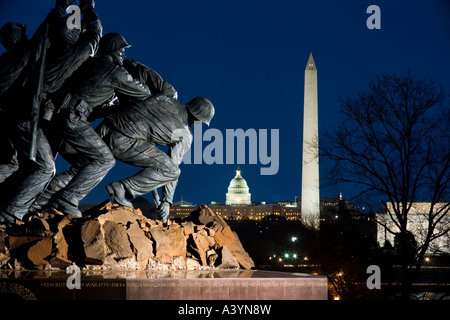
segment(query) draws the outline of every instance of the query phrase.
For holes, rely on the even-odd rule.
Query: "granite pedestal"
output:
[[[71,275],[63,271],[0,271],[0,298],[48,300],[327,300],[327,280],[325,276],[317,276],[306,274],[256,270],[222,270],[218,271],[134,271],[130,272],[86,271],[80,271],[80,289],[69,289],[67,285],[68,279]]]

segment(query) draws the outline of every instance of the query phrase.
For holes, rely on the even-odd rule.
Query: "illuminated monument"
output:
[[[273,220],[300,220],[300,208],[296,202],[288,201],[284,201],[268,204],[266,202],[254,203],[251,202],[251,195],[249,191],[249,187],[246,180],[242,177],[240,168],[238,166],[235,177],[230,182],[227,190],[225,203],[219,203],[213,200],[209,206],[214,212],[226,220],[245,220],[260,221],[267,217]],[[175,202],[171,209],[170,213],[172,218],[186,218],[197,206],[185,201]]]
[[[228,192],[226,195],[226,205],[251,205],[251,195],[249,192],[249,188],[245,179],[241,175],[241,171],[239,165],[236,171],[236,175],[231,181],[228,188]]]
[[[320,207],[319,170],[318,143],[318,100],[317,77],[317,69],[311,52],[309,57],[305,71],[304,98],[303,142],[302,169],[301,213],[302,220],[303,224],[311,227],[315,229],[319,229]]]

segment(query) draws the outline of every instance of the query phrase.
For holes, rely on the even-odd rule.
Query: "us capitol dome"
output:
[[[249,188],[245,179],[241,175],[241,171],[239,165],[236,171],[236,175],[231,181],[228,188],[228,192],[226,195],[226,205],[251,205],[251,195],[249,192]]]

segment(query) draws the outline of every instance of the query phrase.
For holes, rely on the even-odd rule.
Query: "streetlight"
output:
[[[296,236],[292,236],[291,238],[291,242],[296,242],[298,239],[298,237]]]

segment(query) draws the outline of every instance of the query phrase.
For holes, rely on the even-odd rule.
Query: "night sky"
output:
[[[304,70],[311,51],[318,69],[319,111],[319,131],[342,125],[339,112],[341,98],[355,94],[364,89],[377,74],[410,72],[415,75],[435,79],[450,93],[450,2],[446,0],[371,1],[309,1],[287,0],[270,1],[198,0],[107,1],[97,0],[95,7],[103,23],[103,33],[118,32],[123,34],[132,47],[126,51],[127,57],[138,60],[156,71],[177,89],[180,101],[184,104],[196,96],[205,96],[215,104],[216,113],[210,127],[220,130],[225,138],[226,129],[256,129],[279,130],[279,169],[276,175],[260,175],[260,168],[268,165],[249,164],[248,156],[241,166],[242,174],[249,184],[253,202],[291,200],[300,195]],[[174,201],[184,200],[199,204],[215,201],[224,202],[229,182],[234,177],[237,164],[236,156],[233,164],[181,164],[182,172]],[[10,21],[26,24],[30,37],[53,6],[55,1],[15,0],[0,0],[0,25]],[[140,169],[117,162],[116,166],[82,203],[98,203],[108,198],[104,187],[109,183],[126,177]],[[370,30],[366,27],[367,7],[374,4],[381,8],[381,29]],[[321,189],[322,197],[335,197],[342,191],[345,198],[350,198],[355,191],[345,186]],[[57,172],[67,169],[67,164],[58,156]],[[321,165],[321,178],[326,175],[326,165]],[[203,148],[211,142],[203,141]],[[203,133],[209,128],[203,125]],[[151,194],[144,197],[152,200]],[[226,153],[224,142],[224,161]]]

